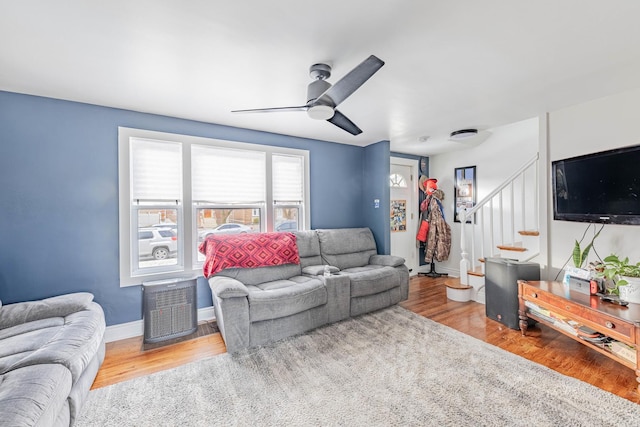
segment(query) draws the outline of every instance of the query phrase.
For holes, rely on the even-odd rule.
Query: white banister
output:
[[[539,210],[538,212],[539,204],[539,199],[540,195],[539,192],[538,167],[534,168],[534,182],[535,188],[534,209],[533,207],[534,215],[534,226],[537,228],[539,224]]]
[[[460,272],[460,283],[464,285],[468,285],[468,277],[469,265],[468,254],[466,251],[466,238],[465,234],[466,214],[466,209],[463,207],[459,213],[459,217],[462,225],[461,230],[461,249]]]
[[[501,245],[504,244],[504,214],[503,199],[502,192],[498,193],[499,209],[499,241]]]
[[[479,211],[480,217],[481,230],[480,231],[480,241],[484,243],[485,237],[485,225],[484,214],[485,210],[483,209]],[[485,246],[483,243],[481,246],[481,252],[480,256],[484,259],[486,255],[485,254]]]
[[[490,248],[494,248],[495,247],[495,243],[494,222],[494,211],[493,198],[492,198],[489,203],[490,207]],[[493,255],[493,252],[490,252],[490,255]]]
[[[538,154],[536,154],[499,186],[492,191],[482,200],[470,209],[462,208],[459,213],[460,223],[460,248],[461,252],[460,265],[460,284],[469,284],[469,271],[476,268],[476,255],[479,251],[482,258],[493,256],[497,246],[495,240],[499,241],[498,245],[505,244],[504,232],[505,222],[505,215],[509,222],[510,228],[507,233],[511,236],[511,244],[515,243],[517,234],[515,221],[517,217],[515,208],[518,204],[522,212],[519,226],[522,230],[526,230],[529,215],[533,216],[532,223],[532,228],[538,228],[539,215],[538,210],[539,197],[538,172]],[[525,173],[533,168],[533,188],[529,188]],[[521,202],[516,204],[516,193],[514,183],[519,178],[522,184],[518,186]],[[503,193],[504,189],[508,189],[509,203],[505,204],[503,200]],[[484,208],[489,210],[488,221],[485,221]],[[532,200],[535,206],[527,208],[527,200]],[[497,198],[497,209],[494,202]],[[467,218],[473,219],[467,223]]]
[[[511,242],[515,242],[515,202],[514,198],[515,196],[514,189],[514,185],[512,181],[509,185],[510,193],[510,216],[509,220],[510,224],[510,236]]]
[[[526,191],[524,175],[522,175],[521,184],[520,195],[521,193],[521,218],[522,230],[526,230],[526,215],[525,217],[526,204],[525,189]]]

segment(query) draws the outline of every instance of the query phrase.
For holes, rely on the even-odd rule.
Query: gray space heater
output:
[[[153,343],[187,335],[197,331],[197,281],[195,277],[186,279],[178,279],[162,280],[143,283],[143,303],[144,343]]]

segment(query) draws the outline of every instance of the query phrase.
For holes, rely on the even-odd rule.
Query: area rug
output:
[[[223,354],[166,371],[91,391],[76,426],[469,426],[640,426],[640,406],[573,378],[568,377],[396,306],[317,329],[307,334],[233,355]]]

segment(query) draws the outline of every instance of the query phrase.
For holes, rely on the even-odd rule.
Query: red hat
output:
[[[419,186],[422,191],[429,195],[431,194],[438,188],[437,183],[437,179],[433,178],[429,178],[425,176],[421,176],[419,182]]]

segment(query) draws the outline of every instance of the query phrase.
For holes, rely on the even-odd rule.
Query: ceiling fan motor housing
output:
[[[310,118],[318,120],[327,120],[334,116],[334,104],[329,97],[320,98],[332,85],[325,80],[331,76],[331,67],[326,64],[315,64],[310,67],[309,74],[313,81],[308,85],[307,92],[307,103],[309,106],[307,113]]]
[[[316,80],[308,84],[307,93],[307,102],[311,102],[317,99],[327,90],[331,87],[331,84],[324,80]],[[323,103],[322,100],[317,100],[321,103]],[[328,104],[326,101],[324,104]]]

